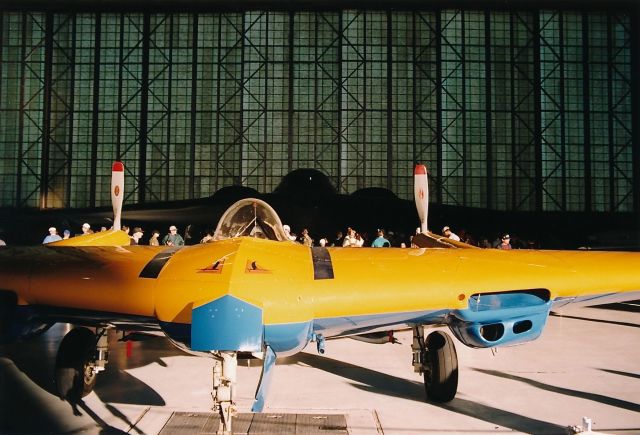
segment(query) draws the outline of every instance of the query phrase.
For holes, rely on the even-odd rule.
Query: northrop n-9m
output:
[[[262,353],[264,364],[253,410],[260,412],[277,358],[299,352],[312,341],[322,353],[327,339],[368,334],[403,328],[413,328],[413,369],[423,375],[427,399],[440,402],[453,400],[458,386],[457,358],[453,338],[439,330],[425,336],[424,327],[446,326],[461,343],[476,348],[511,345],[533,340],[541,334],[550,311],[568,304],[592,305],[640,298],[640,253],[580,251],[484,250],[438,237],[426,230],[426,167],[416,167],[416,196],[423,232],[414,239],[419,248],[399,249],[308,247],[289,241],[274,210],[261,200],[245,199],[233,205],[221,218],[211,243],[185,247],[130,246],[129,236],[117,229],[34,247],[0,248],[0,332],[2,340],[21,339],[37,334],[58,321],[77,324],[61,341],[56,362],[56,384],[60,396],[73,402],[93,390],[97,373],[105,367],[108,352],[106,334],[109,329],[162,331],[178,348],[215,358],[213,381],[214,409],[221,415],[221,431],[231,432],[238,353]],[[116,215],[120,212],[123,181],[117,181],[112,193]],[[114,172],[122,172],[122,164],[115,163]]]

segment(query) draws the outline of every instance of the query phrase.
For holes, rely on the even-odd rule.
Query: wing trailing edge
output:
[[[115,246],[125,246],[130,245],[130,238],[124,231],[118,230],[109,230],[75,237],[68,239],[61,240],[56,242],[50,243],[44,246]]]

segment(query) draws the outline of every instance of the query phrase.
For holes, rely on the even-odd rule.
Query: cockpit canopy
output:
[[[237,237],[246,236],[281,241],[288,240],[284,231],[280,218],[272,207],[264,201],[253,198],[247,198],[238,201],[231,206],[227,210],[220,219],[214,234],[214,240],[223,240]]]

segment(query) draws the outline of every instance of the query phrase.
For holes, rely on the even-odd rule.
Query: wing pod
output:
[[[544,328],[551,306],[550,291],[542,289],[473,294],[469,299],[469,305],[467,309],[453,311],[448,318],[448,323],[452,332],[461,342],[470,347],[481,348],[520,344],[538,338]]]

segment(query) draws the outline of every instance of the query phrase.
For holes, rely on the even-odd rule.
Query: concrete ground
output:
[[[423,382],[411,367],[411,333],[407,331],[396,334],[401,344],[374,345],[347,339],[328,341],[325,355],[318,355],[311,346],[301,354],[278,361],[265,411],[267,418],[287,418],[290,414],[345,415],[349,434],[358,434],[505,433],[566,433],[567,426],[582,424],[583,417],[592,418],[593,430],[610,433],[640,433],[640,307],[634,303],[595,308],[576,308],[551,317],[541,338],[529,344],[496,350],[467,348],[456,341],[460,367],[458,396],[446,405],[425,403]],[[53,369],[58,343],[69,325],[57,325],[42,336],[27,342],[0,347],[0,433],[112,433],[155,434],[161,432],[174,413],[205,413],[210,410],[211,362],[208,358],[189,356],[174,348],[165,339],[154,337],[128,345],[113,338],[107,370],[100,375],[94,392],[87,396],[75,416],[70,405],[54,396]],[[261,370],[260,361],[241,362],[238,372],[238,404],[240,413],[248,413]]]

